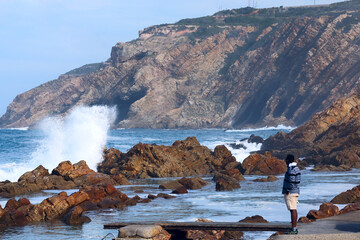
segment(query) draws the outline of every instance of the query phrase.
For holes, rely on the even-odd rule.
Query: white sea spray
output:
[[[70,160],[73,164],[81,160],[85,160],[91,169],[96,170],[96,166],[102,159],[102,151],[106,144],[108,131],[116,116],[116,112],[115,108],[110,108],[106,106],[96,106],[88,107],[82,106],[76,108],[67,116],[63,118],[55,117],[48,118],[41,122],[40,127],[46,135],[38,150],[33,153],[32,160],[33,163],[41,164],[48,169],[54,169],[61,161]]]
[[[62,161],[70,160],[73,164],[81,160],[85,160],[90,168],[95,170],[98,163],[102,161],[102,151],[106,144],[108,132],[116,117],[116,112],[115,107],[99,106],[85,107],[87,106],[80,106],[73,109],[66,117],[49,117],[43,120],[38,124],[38,128],[43,132],[44,137],[38,145],[31,155],[29,160],[20,164],[16,163],[0,164],[0,172],[1,180],[17,181],[20,176],[26,172],[32,170],[41,165],[50,171],[56,167]]]

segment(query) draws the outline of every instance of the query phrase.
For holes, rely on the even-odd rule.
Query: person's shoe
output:
[[[291,230],[291,231],[285,233],[285,234],[294,235],[298,234],[298,230],[296,228],[295,230]]]

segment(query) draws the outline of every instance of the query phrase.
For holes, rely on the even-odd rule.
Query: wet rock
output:
[[[25,173],[19,178],[18,182],[24,181],[27,182],[36,182],[34,181],[38,178],[42,178],[42,177],[50,175],[48,169],[46,169],[41,165],[38,166],[38,167],[31,171]]]
[[[298,221],[298,223],[311,223],[312,222],[309,218],[305,217],[300,217]],[[313,220],[314,222],[314,219]]]
[[[157,196],[150,194],[148,196],[149,199],[154,199],[159,198]]]
[[[159,188],[160,189],[175,189],[183,187],[183,185],[178,181],[180,180],[176,180],[166,183],[160,185]]]
[[[193,177],[195,178],[181,178],[181,179],[177,181],[187,189],[196,190],[196,189],[200,189],[204,186],[208,185],[209,183],[202,179],[198,177]]]
[[[239,221],[239,222],[254,223],[267,223],[269,222],[262,217],[263,216],[257,215],[253,215],[255,216],[247,217],[245,218]]]
[[[80,206],[76,206],[69,211],[63,218],[62,220],[67,224],[70,225],[77,225],[89,222],[91,222],[91,220],[89,217],[85,216],[83,216],[84,211]]]
[[[173,194],[184,194],[188,193],[187,189],[183,186],[181,187],[180,187],[172,191]]]
[[[344,204],[360,202],[360,185],[359,185],[349,190],[348,190],[345,192],[343,192],[336,196],[331,200],[332,203],[337,204]]]
[[[239,181],[227,175],[219,174],[221,175],[216,175],[214,178],[215,183],[216,181],[216,191],[231,191],[235,189],[241,188]]]
[[[355,202],[357,203],[351,203],[347,205],[342,209],[340,210],[339,214],[347,213],[349,212],[356,211],[360,210],[360,202]]]
[[[66,161],[62,162],[52,171],[52,175],[56,175],[64,177],[65,180],[73,180],[87,174],[94,173],[94,171],[89,168],[84,160],[81,161],[73,165],[70,161]]]
[[[336,166],[332,165],[317,165],[312,169],[310,170],[313,171],[349,171],[352,169],[349,166],[345,165]]]
[[[130,181],[128,179],[127,180],[125,176],[121,174],[116,174],[118,175],[113,175],[111,176],[114,181],[120,185],[132,185]]]
[[[247,142],[248,140],[248,143],[257,143],[255,144],[263,143],[264,141],[264,139],[262,137],[256,136],[253,134],[248,138]]]
[[[221,240],[225,233],[225,230],[188,230],[190,231],[186,231],[186,239],[200,239],[217,240]],[[195,222],[212,222],[211,220],[205,219],[199,219]]]
[[[230,143],[229,146],[234,149],[247,149],[247,148],[244,144],[240,143]]]
[[[358,93],[339,99],[335,102],[327,109],[313,116],[310,121],[287,134],[280,132],[272,136],[265,140],[262,146],[262,151],[271,151],[275,156],[283,158],[290,153],[296,156],[305,158],[302,164],[327,166],[327,169],[319,166],[318,170],[341,171],[346,170],[349,168],[359,168],[360,166],[360,134],[360,94]]]
[[[261,178],[253,180],[255,182],[274,182],[278,180],[280,180],[275,176],[271,176],[273,175],[269,176],[266,178]]]
[[[338,215],[339,211],[338,207],[332,203],[324,203],[320,206],[319,210],[310,210],[306,217],[311,220],[321,219],[322,218],[326,218],[332,216]]]
[[[68,196],[66,192],[62,192],[56,195],[43,200],[40,204],[32,205],[28,199],[23,198],[18,200],[10,199],[3,210],[0,206],[0,225],[4,227],[11,226],[22,226],[29,223],[45,221],[51,221],[57,219],[63,219],[64,222],[71,224],[78,224],[89,221],[88,217],[83,216],[83,212],[89,210],[98,209],[99,207],[106,208],[121,208],[125,207],[129,199],[126,195],[117,190],[114,186],[106,184],[99,186],[88,186],[85,188]]]
[[[247,175],[276,175],[285,173],[287,169],[287,166],[284,160],[281,160],[277,158],[272,156],[270,152],[266,152],[262,155],[257,153],[252,154],[243,161],[242,166],[245,170],[244,174]]]
[[[176,197],[168,194],[160,193],[158,194],[157,195],[158,199],[160,196],[160,198],[169,199],[175,198]]]
[[[216,171],[222,170],[226,168],[238,166],[241,163],[236,163],[236,160],[225,146],[217,146],[213,153],[209,148],[200,145],[195,137],[188,137],[187,139],[175,142],[170,146],[144,144],[140,143],[136,145],[125,154],[113,149],[105,150],[104,155],[104,161],[98,167],[98,171],[104,173],[113,175],[122,174],[129,179],[157,177],[181,177],[207,175],[212,174]],[[172,190],[177,187],[171,187]]]

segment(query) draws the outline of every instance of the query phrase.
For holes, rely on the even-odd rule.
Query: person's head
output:
[[[291,154],[287,155],[287,156],[285,160],[287,164],[289,164],[296,161],[295,160],[295,159],[293,155]]]

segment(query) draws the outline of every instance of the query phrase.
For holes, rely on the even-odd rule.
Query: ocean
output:
[[[260,149],[261,144],[250,144],[241,140],[248,137],[252,134],[266,138],[280,131],[288,132],[293,128],[281,126],[272,128],[233,130],[216,129],[178,130],[133,129],[109,129],[114,118],[114,109],[103,107],[81,108],[73,111],[67,118],[48,118],[32,130],[24,129],[0,129],[0,181],[8,180],[15,181],[24,173],[32,170],[41,164],[50,171],[58,165],[60,161],[69,160],[74,163],[85,159],[91,168],[95,169],[97,163],[101,161],[101,153],[104,147],[113,147],[125,152],[138,143],[155,143],[159,145],[170,145],[177,140],[183,140],[190,136],[195,136],[201,144],[206,146],[213,150],[215,146],[223,144],[228,147],[236,158],[240,162],[253,151]],[[112,209],[97,211],[89,211],[85,215],[90,217],[92,221],[81,226],[68,226],[60,221],[33,224],[23,227],[13,227],[0,231],[0,239],[101,239],[110,232],[117,236],[117,230],[103,230],[103,224],[122,221],[194,221],[200,218],[204,218],[216,221],[238,221],[248,216],[260,215],[269,221],[290,221],[290,215],[285,206],[281,192],[283,176],[278,175],[279,181],[268,183],[263,183],[251,181],[261,176],[245,176],[246,181],[241,182],[241,188],[233,191],[225,192],[215,192],[215,184],[208,175],[202,178],[212,183],[199,190],[190,190],[188,194],[178,195],[173,199],[156,199],[151,202],[128,207],[123,210]],[[359,184],[360,180],[360,169],[355,169],[349,172],[312,172],[311,167],[302,171],[301,192],[298,209],[299,217],[304,216],[312,209],[318,209],[321,204],[329,201],[338,194]],[[170,193],[170,190],[161,190],[157,187],[162,183],[173,180],[175,178],[162,178],[160,179],[132,180],[133,185],[123,186],[118,186],[119,190],[131,197],[138,195],[143,198],[149,194]],[[49,190],[16,198],[26,197],[34,204],[39,203],[46,198],[61,191]],[[273,233],[269,232],[245,233],[245,239],[266,239]],[[232,149],[229,144],[242,142],[248,149]],[[8,199],[0,198],[0,205],[4,207]],[[133,192],[140,189],[145,192],[139,194]],[[65,190],[70,194],[78,190]]]

